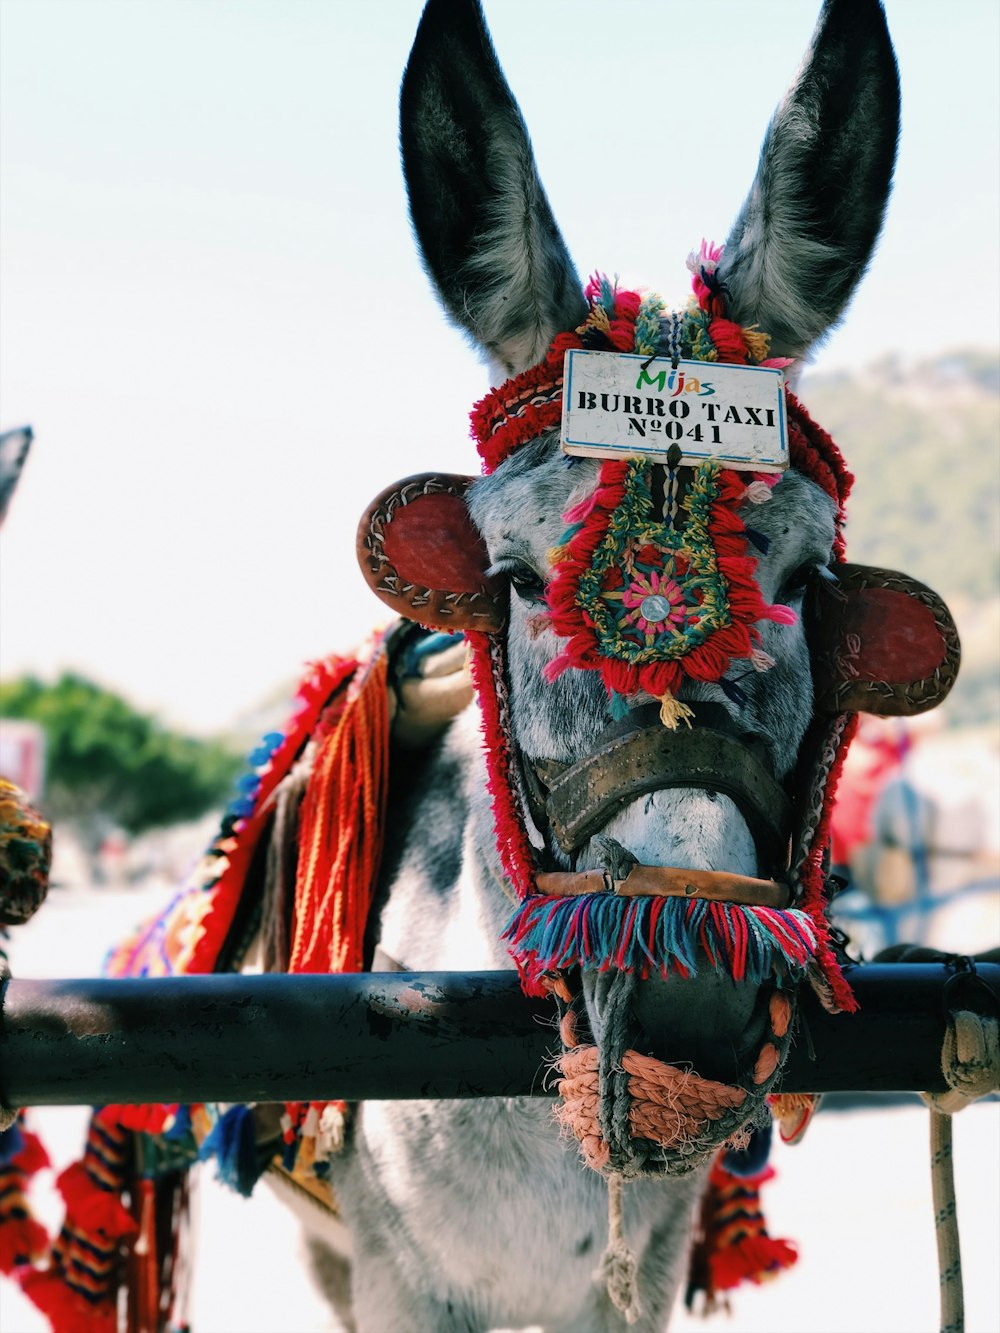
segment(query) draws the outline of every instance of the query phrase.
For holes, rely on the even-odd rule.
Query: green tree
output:
[[[137,711],[122,697],[75,673],[64,673],[55,684],[47,684],[30,675],[0,684],[0,716],[33,720],[44,728],[47,743],[45,811],[56,822],[74,823],[89,843],[111,822],[133,835],[149,828],[198,817],[226,798],[241,759],[219,742],[195,739],[168,730],[153,717]]]

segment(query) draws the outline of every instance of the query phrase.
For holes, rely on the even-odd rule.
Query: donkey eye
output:
[[[816,562],[812,561],[799,565],[783,584],[779,596],[779,601],[786,602],[793,598],[800,596],[813,579],[819,575],[819,567]]]
[[[513,558],[505,558],[497,561],[488,572],[494,575],[501,575],[507,578],[514,590],[521,599],[527,601],[541,601],[544,595],[544,582],[534,569],[523,561]]]
[[[544,587],[543,582],[536,572],[525,564],[519,562],[507,572],[512,586],[522,600],[542,600],[544,593]]]

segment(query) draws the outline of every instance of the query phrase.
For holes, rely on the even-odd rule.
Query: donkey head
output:
[[[604,474],[596,458],[566,459],[551,426],[526,439],[468,492],[468,509],[488,552],[490,586],[509,584],[505,664],[515,776],[538,866],[551,872],[599,871],[609,883],[623,881],[634,864],[768,879],[786,868],[789,830],[772,805],[781,803],[814,707],[810,657],[799,612],[809,584],[828,570],[837,541],[838,497],[793,467],[774,485],[741,490],[730,509],[754,534],[753,594],[771,615],[752,627],[745,652],[728,655],[722,671],[686,672],[666,695],[694,727],[668,733],[644,708],[655,696],[637,679],[611,693],[601,673],[578,661],[558,671],[568,643],[553,621],[554,566],[570,519],[588,511]],[[556,336],[596,324],[594,287],[586,298],[541,186],[523,119],[497,61],[477,0],[429,0],[401,88],[401,144],[413,223],[425,265],[447,312],[487,356],[496,384],[543,361]],[[799,361],[840,317],[874,249],[890,187],[898,128],[898,81],[884,16],[876,0],[826,0],[806,59],[768,128],[757,175],[721,255],[703,251],[702,281],[710,283],[732,326],[769,333],[772,353]],[[701,1075],[732,1082],[752,1067],[769,1026],[770,952],[743,986],[710,964],[725,960],[679,948],[669,979],[655,966],[629,969],[627,1006],[620,1004],[622,954],[583,969],[581,1020],[589,1022],[598,1050],[612,1031],[654,1054],[645,1027],[663,1027],[661,1009],[668,1007],[672,1045],[656,1056],[692,1060]],[[616,754],[615,713],[620,731],[647,734],[656,726],[677,747],[695,745],[687,768],[630,789],[599,763],[581,774],[578,765],[596,752]],[[665,469],[653,464],[645,482],[666,522]],[[754,799],[731,773],[745,761],[765,792]],[[552,818],[555,789],[569,789],[568,830]],[[659,318],[653,336],[656,351],[667,351],[672,321]],[[616,316],[615,293],[604,286],[604,324]],[[702,747],[706,731],[720,748],[709,762]],[[656,584],[638,610],[657,611]],[[581,789],[592,794],[599,814],[581,807]],[[641,744],[663,750],[655,735]]]

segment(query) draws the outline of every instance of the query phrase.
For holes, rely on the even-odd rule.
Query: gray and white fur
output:
[[[626,1327],[593,1274],[607,1240],[607,1189],[558,1130],[547,1100],[365,1103],[356,1109],[345,1150],[332,1161],[333,1182],[352,1241],[351,1309],[359,1333],[466,1333],[538,1325],[550,1333],[594,1333]],[[448,314],[476,342],[501,378],[536,363],[555,334],[578,324],[586,311],[580,284],[542,189],[521,115],[501,71],[477,0],[429,0],[401,87],[401,146],[414,229],[425,266]],[[826,0],[808,56],[769,129],[756,180],[733,229],[721,270],[736,319],[772,332],[779,350],[800,356],[840,316],[874,247],[890,185],[898,122],[898,82],[882,10],[876,0]],[[495,848],[478,719],[472,707],[397,782],[383,867],[378,935],[383,950],[411,970],[474,970],[511,966],[499,935],[512,909]],[[496,569],[514,574],[508,635],[516,742],[528,757],[568,760],[584,755],[609,717],[603,687],[594,672],[571,670],[550,686],[540,674],[559,646],[543,615],[541,588],[568,503],[595,483],[596,463],[565,464],[552,437],[523,448],[472,490],[471,507]],[[603,832],[643,862],[757,873],[753,839],[733,803],[722,795],[694,790],[660,792],[635,802],[613,818]],[[699,1170],[683,1178],[636,1180],[624,1189],[625,1236],[639,1263],[640,1333],[665,1329],[686,1260],[692,1215],[704,1182]],[[810,571],[829,562],[835,527],[831,502],[813,483],[789,472],[751,520],[771,541],[757,568],[764,597],[797,606]],[[811,711],[810,668],[803,630],[766,623],[760,627],[775,668],[742,680],[749,697],[738,726],[767,740],[779,776],[790,772]],[[753,1049],[754,995],[705,969],[700,980],[643,983],[648,1004],[668,1003],[681,1052],[727,1044],[736,1055]],[[602,987],[590,985],[586,993],[593,1027],[600,1034]],[[716,686],[690,686],[685,696],[713,698],[731,707]],[[580,868],[600,864],[600,848],[589,844],[575,860]],[[534,832],[555,865],[567,862],[540,829]]]

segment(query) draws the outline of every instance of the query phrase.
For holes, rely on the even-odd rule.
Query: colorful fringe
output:
[[[338,697],[323,716],[314,739],[318,749],[300,812],[299,855],[289,973],[362,971],[364,936],[383,843],[388,773],[389,726],[386,652],[380,649],[363,671],[359,669],[343,697]]]
[[[713,1166],[703,1200],[696,1238],[691,1257],[685,1302],[689,1310],[693,1309],[699,1293],[703,1294],[705,1315],[727,1304],[725,1293],[747,1280],[759,1285],[797,1262],[797,1250],[791,1242],[768,1236],[760,1204],[760,1187],[775,1176],[774,1169],[767,1167],[753,1175],[742,1176],[727,1170],[721,1154]]]
[[[505,874],[518,898],[524,899],[534,891],[535,864],[515,784],[510,738],[512,734],[510,723],[504,636],[471,631],[466,634],[470,650],[470,671],[481,709],[483,743],[487,772],[487,788],[491,798],[497,849]]]
[[[124,1244],[136,1233],[136,1223],[121,1202],[121,1194],[128,1185],[132,1163],[131,1133],[119,1127],[105,1110],[92,1117],[84,1158],[62,1172],[57,1182],[67,1206],[61,1233],[52,1248],[52,1265],[47,1272],[31,1272],[21,1281],[24,1292],[49,1319],[56,1333],[117,1333],[117,1296]]]
[[[49,1253],[49,1237],[44,1227],[34,1218],[25,1194],[27,1180],[31,1175],[49,1165],[48,1156],[38,1137],[24,1129],[24,1114],[22,1110],[12,1125],[0,1135],[0,1272],[10,1273],[20,1266],[37,1263]]]
[[[166,910],[147,923],[110,953],[104,969],[108,976],[155,977],[213,972],[232,925],[251,859],[270,818],[273,793],[301,753],[330,697],[354,675],[360,665],[356,657],[332,656],[312,666],[299,687],[294,712],[285,732],[267,733],[249,757],[250,771],[236,782],[239,793],[226,810],[219,833],[191,877]]]
[[[231,933],[249,865],[271,818],[276,789],[311,742],[316,751],[301,813],[299,845],[300,881],[296,895],[291,972],[361,970],[364,935],[382,845],[388,761],[388,708],[385,646],[381,635],[362,654],[330,658],[311,667],[298,692],[295,711],[285,732],[268,733],[250,756],[251,771],[237,783],[239,793],[225,813],[219,833],[192,878],[161,914],[110,953],[104,970],[111,976],[166,976],[218,970]],[[252,1109],[243,1105],[227,1108],[116,1105],[103,1108],[92,1119],[84,1158],[64,1171],[58,1181],[67,1206],[62,1232],[52,1248],[52,1267],[23,1278],[24,1291],[51,1320],[56,1333],[110,1333],[117,1328],[117,1303],[127,1245],[139,1234],[129,1268],[130,1298],[151,1320],[160,1308],[163,1244],[159,1214],[175,1205],[184,1172],[195,1158],[215,1158],[222,1181],[247,1196],[267,1163],[257,1151]],[[321,1105],[296,1108],[299,1129],[324,1121],[325,1142],[332,1139],[342,1108]],[[9,1242],[17,1259],[38,1249],[35,1232]],[[121,1203],[125,1191],[131,1196],[136,1218]],[[295,1156],[307,1140],[294,1135]],[[133,1161],[133,1134],[139,1160]]]
[[[612,967],[644,977],[674,971],[685,978],[697,974],[699,949],[703,950],[711,967],[724,968],[734,979],[761,982],[775,976],[800,980],[816,950],[816,934],[812,921],[804,912],[688,899],[657,897],[629,898],[608,892],[562,898],[534,895],[519,907],[503,935],[532,994],[538,994],[541,974],[578,965],[601,971]]]

